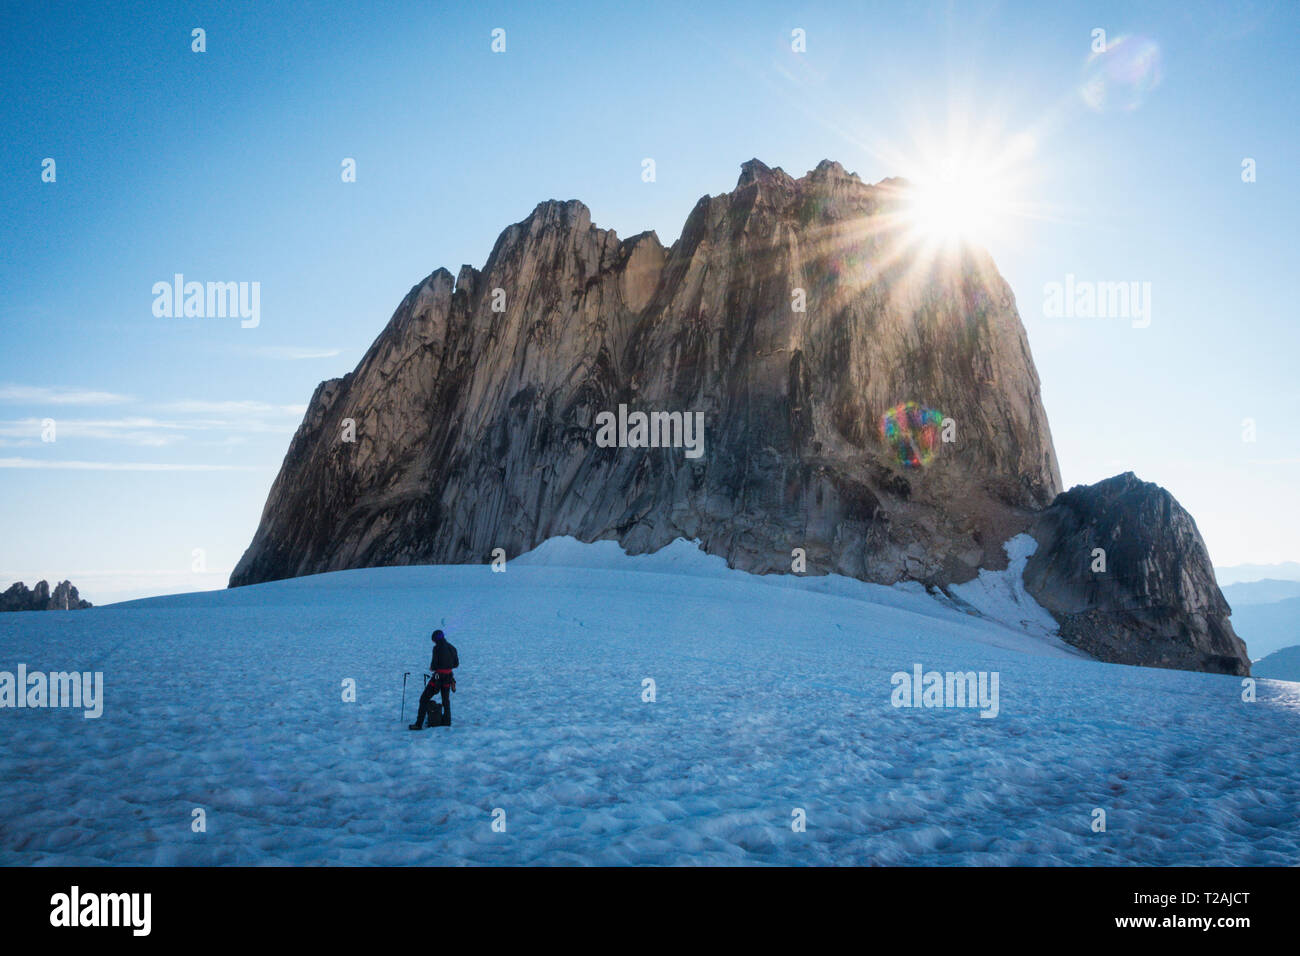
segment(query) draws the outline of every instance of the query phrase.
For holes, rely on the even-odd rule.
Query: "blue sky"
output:
[[[1094,481],[1126,469],[1169,488],[1196,518],[1217,565],[1300,560],[1300,520],[1290,498],[1300,476],[1297,304],[1292,288],[1300,213],[1300,11],[1295,3],[1178,3],[481,5],[381,4],[142,5],[128,14],[92,5],[52,4],[0,12],[3,48],[0,304],[0,578],[72,577],[91,600],[221,585],[253,534],[268,489],[315,384],[351,370],[409,288],[438,266],[482,265],[498,233],[546,198],[583,199],[597,224],[627,236],[651,227],[671,243],[698,197],[732,189],[742,162],[754,156],[798,176],[829,157],[870,181],[919,174],[955,150],[1026,141],[1033,147],[1001,174],[1020,211],[980,237],[1013,287],[1027,327],[1066,484]],[[193,279],[260,282],[262,320],[155,318],[151,286],[180,272]],[[1152,323],[1044,316],[1044,288],[1070,274],[1082,280],[1150,282]],[[1104,105],[1084,97],[1094,28],[1145,57],[1109,75]],[[340,182],[343,158],[357,159],[357,183]],[[191,52],[192,28],[206,30],[206,53]],[[495,27],[506,29],[506,53],[489,49]],[[43,158],[56,159],[56,182],[41,182]],[[656,182],[641,181],[643,158],[656,160]],[[806,53],[791,51],[793,29],[806,31]],[[41,441],[43,419],[56,420],[56,442]],[[1241,181],[1244,158],[1256,160],[1256,182]],[[1255,441],[1243,441],[1243,420],[1254,420]]]

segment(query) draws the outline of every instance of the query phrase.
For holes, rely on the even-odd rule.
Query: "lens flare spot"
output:
[[[943,412],[912,401],[906,401],[892,407],[881,416],[879,430],[882,441],[892,450],[898,461],[904,468],[922,468],[932,461],[939,443],[940,429],[944,420]]]
[[[1133,111],[1139,108],[1164,77],[1160,47],[1154,40],[1137,36],[1123,36],[1110,41],[1104,52],[1093,52],[1085,64],[1083,81],[1080,92],[1085,103],[1096,112]]]

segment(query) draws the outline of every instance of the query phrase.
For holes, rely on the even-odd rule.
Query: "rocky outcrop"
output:
[[[1089,486],[1078,486],[1060,495],[1035,521],[1029,532],[1040,544],[1023,573],[1027,591],[1058,619],[1062,638],[1103,661],[1244,675],[1251,671],[1245,643],[1235,635],[1229,620],[1230,609],[1217,584],[1208,554],[1194,520],[1165,489],[1126,473]]]
[[[810,568],[888,582],[911,578],[942,585],[1006,563],[1000,546],[1059,491],[1059,477],[1036,374],[1010,290],[985,253],[970,249],[934,260],[912,255],[898,214],[906,186],[888,182],[871,187],[829,161],[799,180],[751,160],[732,193],[700,200],[671,248],[649,232],[625,240],[595,226],[581,202],[548,202],[502,233],[483,270],[436,271],[410,292],[354,373],[319,386],[275,483],[254,540],[232,576],[233,585],[348,567],[409,563],[485,561],[496,547],[514,556],[555,535],[615,539],[636,554],[683,536],[751,571],[790,571],[792,549],[805,548]],[[704,414],[705,452],[696,460],[675,448],[601,448],[596,442],[597,416],[622,404],[633,410]],[[938,442],[929,465],[912,468],[880,434],[882,415],[908,401],[951,420],[950,442]],[[354,422],[356,443],[343,440]]]
[[[985,252],[966,246],[937,251],[910,236],[905,215],[911,187],[896,179],[870,186],[832,161],[797,179],[754,160],[745,164],[733,192],[700,199],[671,248],[651,232],[624,239],[595,225],[581,202],[546,202],[501,234],[483,269],[437,270],[410,291],[353,373],[318,386],[275,481],[252,542],[230,578],[232,586],[337,569],[382,565],[487,561],[498,548],[511,558],[554,536],[616,540],[631,553],[651,552],[682,536],[747,571],[788,573],[799,548],[811,573],[836,572],[884,584],[910,578],[940,588],[1007,564],[1001,544],[1031,526],[1062,489],[1035,369],[1011,291]],[[704,423],[700,454],[678,447],[637,447],[640,432],[618,430],[616,447],[601,439],[604,419],[641,413],[677,414]]]
[[[91,607],[91,603],[80,599],[77,589],[68,581],[59,582],[52,594],[47,581],[41,579],[33,589],[28,589],[23,582],[17,582],[0,594],[0,612],[11,611],[50,610],[77,610]]]

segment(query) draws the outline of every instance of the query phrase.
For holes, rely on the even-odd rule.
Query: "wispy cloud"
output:
[[[60,418],[55,420],[57,438],[83,438],[107,440],[149,447],[163,447],[185,439],[183,432],[188,426],[180,423],[162,422],[151,418],[131,417],[130,418],[89,420]],[[39,439],[44,429],[44,420],[33,418],[0,421],[0,439]]]
[[[67,470],[164,472],[211,472],[256,471],[262,469],[252,466],[123,462],[106,462],[59,460],[45,460],[22,458],[0,458],[0,469]]]
[[[174,412],[189,414],[248,415],[278,415],[303,416],[307,409],[307,405],[277,405],[256,401],[196,401],[190,400],[166,403],[158,407]]]
[[[264,358],[293,361],[323,359],[335,357],[341,354],[342,349],[334,349],[286,346],[265,346],[248,349],[249,354]]]
[[[200,433],[225,432],[231,435],[224,439],[200,441],[196,444],[230,447],[244,442],[247,436],[258,434],[290,435],[307,410],[307,405],[276,404],[257,400],[181,400],[144,405],[130,396],[102,391],[11,385],[0,385],[0,403],[7,402],[55,406],[133,403],[162,414],[122,415],[102,418],[64,417],[48,407],[44,416],[0,420],[0,446],[30,446],[38,439],[45,443],[47,418],[52,419],[58,440],[100,440],[135,446],[159,448],[177,445]]]
[[[224,432],[255,434],[291,434],[296,426],[284,420],[270,422],[251,417],[237,420],[214,419],[163,420],[147,417],[127,417],[114,419],[55,419],[57,440],[72,439],[104,440],[145,447],[163,447],[187,441],[189,436],[185,433]],[[41,418],[0,420],[0,444],[32,444],[41,438],[45,423]],[[218,442],[204,442],[200,444],[238,444],[246,441],[242,435],[236,434]]]
[[[106,405],[128,403],[135,400],[130,396],[110,392],[72,388],[29,386],[12,384],[0,385],[0,402],[55,405]]]

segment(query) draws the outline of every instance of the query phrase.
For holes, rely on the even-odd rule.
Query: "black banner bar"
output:
[[[1179,940],[1195,935],[1230,945],[1247,934],[1291,932],[1300,877],[1294,869],[791,869],[787,868],[707,869],[360,869],[324,868],[96,869],[0,869],[2,923],[8,942],[33,937],[93,944],[101,940],[224,943],[246,943],[286,936],[298,943],[376,942],[376,935],[419,943],[444,919],[458,927],[453,936],[486,942],[505,932],[538,926],[551,936],[559,919],[569,940],[609,943],[620,925],[632,936],[658,937],[667,918],[673,925],[708,925],[762,938],[798,926],[870,937],[877,932],[939,933],[942,939],[995,940],[1051,931],[1068,940],[1133,936]]]

